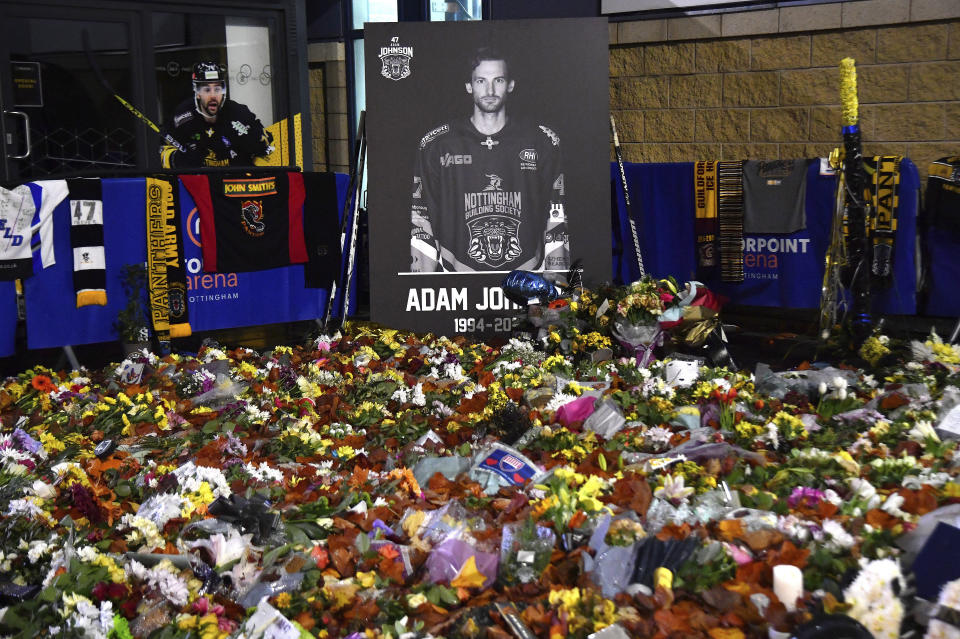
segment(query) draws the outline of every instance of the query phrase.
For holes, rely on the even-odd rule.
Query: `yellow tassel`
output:
[[[90,305],[100,305],[102,306],[107,304],[106,292],[103,290],[86,290],[77,293],[76,304],[77,308]]]
[[[840,63],[840,94],[841,100],[842,122],[842,126],[851,126],[858,124],[858,104],[856,74],[855,61],[851,58],[843,58]]]
[[[170,337],[173,338],[188,337],[192,335],[192,330],[189,323],[181,323],[177,324],[170,324]]]

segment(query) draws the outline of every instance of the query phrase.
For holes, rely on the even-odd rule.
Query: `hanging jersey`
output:
[[[326,173],[308,172],[303,174],[305,191],[304,214],[304,233],[309,259],[304,266],[305,286],[309,288],[330,288],[333,279],[339,276],[341,254],[339,224],[339,213],[337,205],[336,176],[331,172]]]
[[[40,254],[42,268],[46,268],[56,263],[54,252],[53,229],[53,211],[66,199],[68,192],[67,180],[42,180],[31,182],[27,185],[32,191],[35,207],[37,211],[35,218],[37,225],[33,230],[32,252]]]
[[[941,158],[929,164],[929,174],[925,196],[927,221],[931,226],[942,231],[948,231],[956,237],[960,236],[960,156]]]
[[[805,206],[807,171],[807,161],[803,159],[760,161],[745,161],[743,168],[743,194],[744,206],[743,227],[744,233],[757,234],[787,234],[806,229]]]
[[[422,138],[417,152],[411,199],[411,271],[508,271],[516,269],[568,270],[569,266],[569,245],[564,208],[564,184],[558,135],[548,127],[511,119],[497,134],[481,134],[467,118],[434,128]]]
[[[193,197],[199,213],[203,270],[207,272],[248,272],[307,262],[308,257],[304,241],[303,222],[304,186],[302,174],[291,172],[254,177],[190,175],[181,175],[180,179]]]
[[[52,212],[61,199],[54,201],[59,194],[54,186],[45,197],[43,185],[21,185],[11,190],[0,188],[0,280],[13,280],[27,278],[33,274],[32,238],[36,233],[43,268],[54,264]],[[36,204],[34,190],[39,189],[40,207]]]

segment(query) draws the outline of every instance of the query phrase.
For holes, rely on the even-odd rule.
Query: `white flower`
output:
[[[42,557],[53,549],[53,546],[42,540],[35,540],[29,543],[28,558],[31,563],[37,563]]]
[[[854,537],[844,529],[843,525],[835,520],[828,519],[823,521],[822,526],[823,531],[828,537],[825,543],[825,547],[830,550],[836,552],[851,548],[855,543]]]
[[[658,487],[654,492],[654,496],[667,501],[684,501],[695,492],[694,488],[684,486],[684,477],[681,475],[666,475],[664,478],[664,483],[662,487]]]
[[[832,380],[832,385],[838,390],[845,390],[848,385],[846,378],[839,376],[835,376]]]
[[[912,440],[922,443],[932,439],[935,443],[941,441],[930,421],[923,420],[918,420],[906,435]]]
[[[939,620],[934,619],[930,621],[925,639],[960,639],[960,629]],[[938,603],[944,606],[955,609],[960,609],[960,578],[949,582],[943,586],[938,599]]]
[[[885,512],[893,516],[904,518],[910,517],[910,515],[901,509],[901,507],[905,501],[904,497],[896,493],[892,493],[887,498],[880,508]]]
[[[146,584],[148,590],[162,596],[175,606],[180,607],[185,606],[189,599],[189,589],[186,581],[180,577],[172,563],[168,560],[163,560],[148,571],[142,564],[132,559],[127,566],[127,574]]]
[[[862,570],[844,592],[845,600],[852,605],[848,614],[859,621],[872,633],[875,638],[894,639],[899,636],[899,630],[903,614],[903,605],[893,591],[895,580],[902,587],[902,575],[898,564],[890,559],[880,559],[872,561],[862,560]]]
[[[265,462],[261,462],[259,467],[251,463],[247,462],[244,466],[245,471],[254,479],[258,481],[280,483],[283,481],[283,472],[271,467]]]
[[[827,386],[826,382],[822,381],[821,381],[818,386],[818,393],[821,397],[822,396],[826,395],[828,387]]]
[[[418,383],[413,389],[413,395],[411,400],[414,405],[419,406],[426,406],[426,399],[425,395],[423,391],[423,383]],[[460,373],[462,376],[462,368],[460,368]],[[459,367],[459,363],[457,366]]]
[[[252,535],[242,535],[235,529],[231,529],[228,537],[218,533],[211,535],[209,539],[186,543],[188,549],[204,548],[208,551],[215,567],[224,566],[234,561],[242,559],[248,551],[254,549],[250,542]]]

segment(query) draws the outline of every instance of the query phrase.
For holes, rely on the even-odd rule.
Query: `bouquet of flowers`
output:
[[[677,283],[672,277],[656,281],[652,276],[647,275],[627,286],[619,289],[620,295],[616,300],[615,312],[617,321],[630,325],[650,325],[659,321],[661,315],[670,307],[677,303]]]

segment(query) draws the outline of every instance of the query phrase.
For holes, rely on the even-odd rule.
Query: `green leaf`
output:
[[[357,547],[361,554],[367,553],[370,549],[370,541],[369,537],[365,534],[358,534],[355,542]]]
[[[281,555],[289,551],[291,548],[291,544],[286,544],[272,549],[264,554],[262,561],[262,572],[264,572],[270,568]]]
[[[200,431],[206,434],[211,434],[218,431],[220,425],[218,419],[213,419],[204,424]]]
[[[121,482],[116,486],[115,491],[118,497],[129,497],[132,491],[129,482]]]
[[[459,603],[459,599],[455,592],[452,588],[440,587],[440,591],[439,593],[441,601],[447,604],[451,605],[455,605]]]

